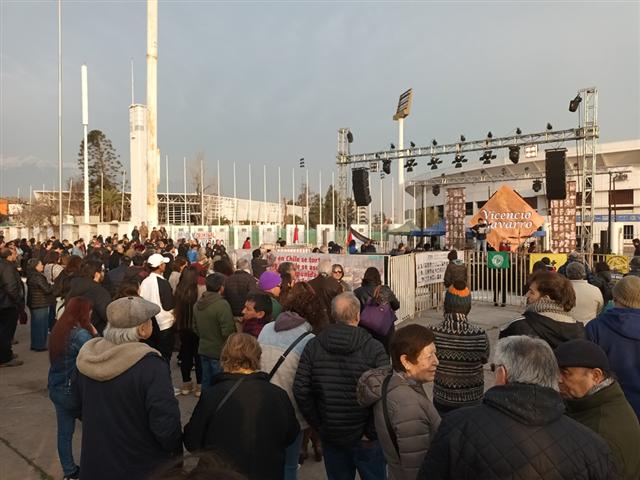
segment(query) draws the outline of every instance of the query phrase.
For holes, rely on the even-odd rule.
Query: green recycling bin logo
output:
[[[504,269],[509,268],[510,264],[508,252],[488,252],[488,267],[492,269]]]

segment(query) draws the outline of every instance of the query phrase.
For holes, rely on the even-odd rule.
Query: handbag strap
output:
[[[278,359],[276,363],[271,370],[268,375],[270,381],[275,374],[275,373],[285,360],[288,355],[295,347],[301,340],[311,333],[311,331],[305,331],[292,342],[292,343],[286,350]]]
[[[226,394],[216,408],[215,413],[219,413],[218,412],[231,396],[237,389],[244,380],[246,379],[246,375],[244,375],[239,379],[238,379]]]
[[[394,446],[396,453],[400,456],[399,446],[398,445],[397,436],[394,429],[389,417],[387,399],[388,391],[388,387],[391,379],[393,375],[392,371],[384,380],[382,386],[382,394],[383,410],[384,418],[387,430],[391,440]]]

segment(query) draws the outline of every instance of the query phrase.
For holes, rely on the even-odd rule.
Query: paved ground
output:
[[[49,362],[47,352],[30,352],[29,347],[29,326],[19,325],[16,336],[20,343],[14,346],[14,350],[25,363],[22,367],[0,369],[0,477],[5,480],[34,480],[63,478],[57,455],[56,444],[56,423],[54,409],[48,397],[46,387]],[[493,345],[497,338],[499,327],[513,318],[522,309],[514,307],[502,308],[487,304],[475,303],[470,316],[471,321],[486,329]],[[317,480],[325,478],[323,464],[308,460],[300,469],[300,478],[304,480]],[[440,321],[443,313],[432,310],[422,313],[408,323],[417,323],[431,325]],[[191,396],[179,396],[179,400],[184,424],[188,421],[195,405],[195,398]],[[78,461],[81,432],[81,425],[78,421],[74,444],[77,459]],[[178,367],[174,365],[172,371],[175,385],[179,385],[180,379]],[[492,386],[491,372],[485,368],[486,386]]]

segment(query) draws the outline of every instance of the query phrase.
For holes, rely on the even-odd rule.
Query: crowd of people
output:
[[[58,455],[66,479],[295,479],[300,465],[309,459],[309,446],[331,480],[354,479],[357,472],[362,480],[455,478],[588,479],[640,479],[640,277],[632,272],[614,284],[600,265],[593,272],[573,254],[559,273],[542,261],[528,280],[525,312],[501,329],[493,357],[494,386],[485,389],[485,367],[491,356],[488,334],[469,319],[472,306],[466,266],[452,250],[444,277],[443,320],[431,328],[412,323],[395,328],[399,300],[374,266],[366,269],[358,286],[346,283],[344,266],[321,259],[316,277],[308,282],[298,279],[295,262],[273,263],[273,257],[259,247],[232,263],[223,245],[170,240],[163,230],[140,225],[127,237],[93,238],[89,244],[51,239],[43,243],[0,240],[0,367],[26,367],[12,350],[17,323],[30,319],[31,351],[49,353],[48,390],[57,418]],[[181,422],[178,395],[194,395],[198,402],[187,423]],[[82,420],[82,445],[79,463],[73,455],[72,440],[77,420]],[[177,360],[182,382],[174,386],[170,369]],[[432,398],[424,389],[433,384]]]

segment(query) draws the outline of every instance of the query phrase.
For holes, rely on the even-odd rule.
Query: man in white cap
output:
[[[174,302],[172,289],[168,281],[164,278],[163,274],[169,259],[160,254],[155,253],[148,258],[147,263],[151,270],[150,274],[142,282],[140,288],[140,296],[146,300],[155,304],[160,307],[160,311],[155,316],[159,330],[150,344],[158,350],[159,350],[165,360],[169,362],[171,357],[174,341],[174,328],[175,318],[173,312]]]
[[[182,439],[179,406],[174,394],[169,371],[159,352],[140,341],[148,338],[153,330],[151,318],[161,312],[158,306],[139,297],[124,297],[110,303],[107,308],[108,323],[104,331],[104,337],[91,339],[82,346],[77,358],[78,377],[74,384],[75,397],[81,405],[83,426],[81,463],[80,468],[82,478],[97,480],[125,479],[130,480],[147,479],[174,454],[181,454]]]

